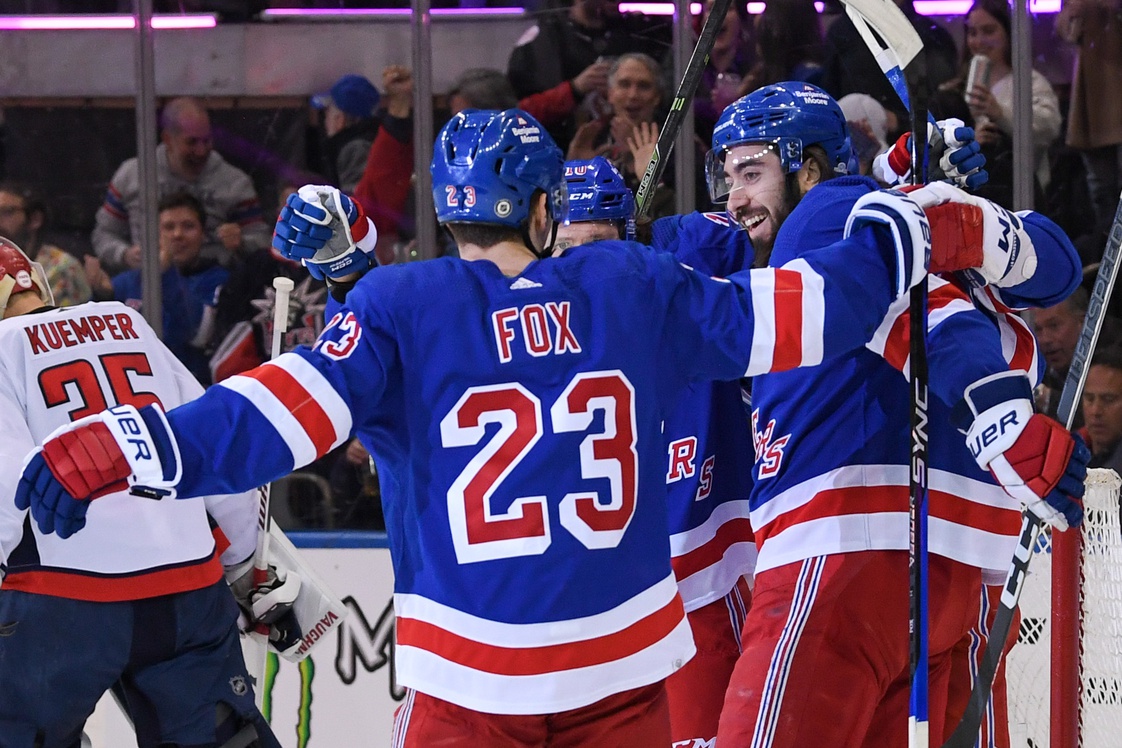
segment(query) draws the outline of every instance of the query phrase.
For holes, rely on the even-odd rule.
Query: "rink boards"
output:
[[[405,695],[393,679],[394,639],[392,604],[393,573],[383,533],[288,533],[322,579],[346,602],[349,613],[339,630],[317,644],[309,659],[299,666],[273,657],[266,680],[266,711],[283,748],[378,748],[391,745],[393,712]],[[135,748],[136,743],[128,723],[112,701],[105,698],[86,728],[95,748]]]

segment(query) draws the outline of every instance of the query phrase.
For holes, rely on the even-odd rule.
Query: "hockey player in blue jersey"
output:
[[[740,653],[740,630],[751,599],[750,581],[755,559],[755,546],[747,514],[752,464],[750,435],[738,381],[692,383],[669,399],[663,424],[671,561],[697,649],[696,656],[667,679],[672,746],[710,745],[715,740],[720,709],[733,667]],[[622,239],[634,225],[634,199],[623,178],[608,160],[598,157],[588,161],[568,161],[565,166],[569,202],[568,221],[559,228],[555,253],[592,241]],[[658,219],[650,227],[652,249],[671,253],[677,260],[713,277],[722,277],[750,268],[754,256],[746,233],[738,229],[724,213],[695,213]]]
[[[29,506],[40,529],[66,537],[82,529],[90,501],[105,486],[124,480],[164,500],[255,486],[284,475],[356,434],[378,460],[395,581],[397,680],[410,689],[396,724],[396,745],[667,745],[670,729],[663,681],[695,652],[668,555],[662,403],[692,380],[724,380],[828,360],[865,342],[894,299],[923,276],[928,228],[922,210],[908,197],[894,196],[862,212],[834,247],[785,268],[754,269],[719,281],[683,267],[672,256],[622,242],[584,245],[547,260],[565,203],[561,152],[532,116],[510,111],[458,113],[439,133],[432,166],[437,216],[457,240],[461,257],[382,268],[362,276],[313,348],[299,348],[247,373],[224,380],[196,401],[163,414],[155,407],[113,409],[73,424],[31,456],[17,491],[18,505]],[[349,240],[368,225],[354,204],[340,196],[331,215],[321,207],[290,223],[293,246],[311,247],[330,235],[324,253],[304,255],[322,273],[344,279],[368,263],[366,249]]]
[[[759,552],[753,603],[744,631],[744,653],[736,667],[721,717],[718,745],[873,747],[905,743],[908,711],[908,410],[906,300],[898,301],[867,348],[849,353],[824,366],[754,378],[752,424],[756,461],[750,513]],[[932,733],[941,736],[951,649],[970,628],[977,613],[982,569],[1003,569],[1013,553],[1002,524],[1023,505],[1060,530],[1079,519],[1085,456],[1062,427],[1032,412],[1025,372],[1012,372],[994,321],[974,306],[965,286],[930,278],[931,411],[930,709]],[[847,175],[850,150],[845,118],[829,95],[808,84],[788,83],[762,88],[728,107],[717,124],[706,166],[711,191],[774,265],[810,257],[842,236],[842,226],[877,194],[872,180]],[[912,193],[944,218],[933,226],[937,238],[986,248],[980,279],[1036,300],[1077,279],[1067,266],[1033,274],[1036,257],[1072,256],[1070,243],[1053,223],[1035,213],[1016,217],[945,184]],[[980,446],[976,465],[955,424]]]

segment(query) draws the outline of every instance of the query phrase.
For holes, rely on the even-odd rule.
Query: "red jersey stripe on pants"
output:
[[[954,649],[945,726],[942,742],[946,741],[954,731],[966,710],[981,661],[1000,602],[1003,584],[983,585],[980,597],[981,606],[973,627]],[[1010,748],[1006,671],[1006,663],[1009,652],[1016,643],[1020,628],[1021,612],[1017,609],[1013,620],[1002,658],[995,673],[990,702],[983,715],[977,748]]]
[[[742,641],[744,651],[734,670],[721,715],[717,745],[744,748],[880,748],[907,744],[909,680],[909,596],[907,551],[890,550],[835,554],[777,567],[758,573]],[[930,559],[930,707],[932,735],[941,735],[952,649],[974,624],[979,606],[980,570],[934,554]]]
[[[664,682],[660,682],[615,694],[580,708],[544,715],[503,715],[478,712],[411,689],[395,714],[392,748],[480,748],[536,748],[547,745],[551,748],[638,748],[642,747],[661,748],[670,744],[670,722],[668,702]]]
[[[751,604],[752,593],[745,578],[741,577],[727,595],[687,614],[697,651],[694,657],[665,681],[669,700],[672,739],[670,748],[697,748],[714,745],[721,708],[733,669],[741,653],[740,642],[744,621]]]

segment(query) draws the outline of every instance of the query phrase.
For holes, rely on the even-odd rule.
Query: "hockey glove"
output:
[[[79,420],[54,432],[25,461],[14,499],[18,509],[30,510],[42,534],[56,532],[63,539],[84,528],[89,502],[104,495],[130,488],[134,494],[150,498],[173,497],[180,478],[178,450],[163,413],[157,406],[147,406],[140,412],[134,406],[122,405]]]
[[[925,279],[931,251],[930,228],[923,210],[916,202],[901,192],[889,191],[875,191],[862,196],[855,204],[848,217],[844,231],[845,238],[867,225],[878,225],[888,229],[892,236],[895,250],[895,295],[900,296]]]
[[[301,578],[294,572],[279,570],[274,565],[269,565],[267,579],[263,582],[255,582],[255,571],[252,558],[240,564],[226,569],[226,579],[243,614],[249,623],[248,630],[258,625],[267,627],[269,640],[277,651],[283,652],[301,641],[302,634],[293,606],[301,589]]]
[[[1080,436],[1072,435],[1053,419],[1033,412],[1032,392],[1027,378],[1020,372],[1002,372],[982,379],[968,387],[963,400],[956,410],[956,417],[962,424],[972,419],[967,434],[967,444],[979,465],[989,471],[1006,492],[1018,500],[1043,523],[1059,530],[1080,526],[1083,517],[1082,498],[1090,453]]]
[[[932,228],[933,255],[930,272],[961,270],[967,281],[974,286],[993,285],[997,287],[1015,286],[1033,277],[1037,266],[1036,252],[1032,239],[1019,216],[984,198],[976,197],[945,183],[933,183],[907,193],[924,207]]]
[[[331,186],[305,185],[288,198],[276,224],[273,245],[284,257],[302,262],[314,278],[322,280],[326,277],[337,278],[363,271],[377,264],[374,253],[378,233],[360,204]]]
[[[976,142],[973,128],[965,126],[962,120],[951,118],[936,122],[938,128],[928,122],[930,181],[948,180],[960,188],[974,189],[988,182],[989,175],[985,168],[985,158],[980,152],[980,145]],[[890,186],[900,186],[906,184],[910,177],[911,163],[910,149],[911,133],[904,133],[889,150],[877,156],[872,163],[872,177]]]

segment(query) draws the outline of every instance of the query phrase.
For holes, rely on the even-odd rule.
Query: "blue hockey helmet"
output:
[[[567,222],[595,221],[599,220],[626,221],[633,218],[635,206],[634,198],[623,177],[613,164],[601,155],[589,160],[572,160],[566,162],[564,174],[568,193],[568,209]]]
[[[724,160],[729,148],[744,144],[769,144],[779,157],[785,172],[793,172],[802,168],[804,148],[815,144],[824,149],[836,176],[852,173],[853,153],[845,116],[837,102],[823,90],[811,84],[794,81],[765,86],[732,103],[723,111],[714,128],[711,151],[706,156],[706,176],[713,201],[724,202],[730,188],[725,174]]]
[[[567,205],[563,174],[563,154],[543,127],[530,115],[518,109],[502,111],[469,109],[456,114],[442,129],[437,138],[431,167],[433,196],[438,222],[442,224],[456,222],[493,224],[519,228],[529,218],[530,200],[536,190],[545,191],[555,220],[564,220]]]

